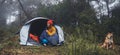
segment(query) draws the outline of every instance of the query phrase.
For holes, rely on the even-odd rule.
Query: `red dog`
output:
[[[107,49],[110,48],[114,49],[114,44],[113,37],[113,33],[110,33],[110,32],[106,35],[104,43],[100,46]]]

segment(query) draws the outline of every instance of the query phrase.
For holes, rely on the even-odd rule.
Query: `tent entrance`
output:
[[[40,20],[36,20],[32,21],[31,25],[30,26],[29,33],[34,34],[32,35],[40,36],[44,29],[46,28],[47,24],[47,20],[45,19],[38,19]]]

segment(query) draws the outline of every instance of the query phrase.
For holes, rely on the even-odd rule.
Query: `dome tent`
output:
[[[37,45],[41,44],[33,40],[29,37],[30,32],[31,33],[39,37],[40,37],[41,34],[47,26],[47,21],[50,19],[42,17],[41,17],[38,17],[34,18],[30,20],[24,24],[20,31],[20,45]],[[63,31],[60,26],[56,25],[54,25],[57,31],[57,33],[59,37],[59,43],[60,43],[64,42],[64,36]]]

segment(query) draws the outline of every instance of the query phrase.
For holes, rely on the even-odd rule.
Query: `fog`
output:
[[[46,6],[53,5],[57,5],[58,3],[64,1],[62,0],[0,0],[0,21],[1,23],[0,24],[5,24],[9,25],[19,19],[24,19],[19,16],[25,16],[24,12],[26,11],[28,15],[32,17],[37,16],[38,9],[40,6],[40,4],[42,4]],[[96,13],[97,18],[100,19],[100,17],[104,15],[108,15],[108,11],[106,2],[104,1],[106,0],[99,0],[99,2],[94,0],[95,1],[91,1],[89,2],[91,6],[92,7],[93,7]],[[116,7],[120,2],[119,0],[110,0],[109,3],[109,7],[110,11]],[[23,10],[19,3],[18,1],[20,1],[23,7]]]
[[[94,9],[96,13],[97,18],[100,19],[100,17],[104,15],[108,15],[108,13],[107,4],[105,0],[100,0],[98,1],[90,1],[90,4]],[[108,5],[109,9],[110,12],[112,10],[119,5],[120,1],[120,0],[109,0],[108,4],[109,3]]]

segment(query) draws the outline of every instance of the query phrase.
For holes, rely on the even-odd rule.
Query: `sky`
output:
[[[41,2],[43,3],[42,4],[48,5],[49,4],[54,4],[52,5],[59,4],[57,3],[64,1],[62,0],[45,0]]]
[[[4,11],[4,16],[6,19],[6,24],[9,25],[13,22],[16,21],[16,20],[18,17],[20,13],[20,9],[19,4],[17,0],[5,0],[5,1],[2,8],[0,8],[2,14]],[[26,10],[30,11],[30,10],[34,11],[39,8],[38,7],[38,6],[40,2],[45,5],[53,4],[52,5],[58,4],[58,1],[61,2],[62,0],[40,0],[42,1],[38,0],[30,0],[32,1],[26,0],[22,0],[24,1],[21,1],[24,6],[26,9]],[[2,0],[0,0],[1,3]]]
[[[6,20],[6,24],[10,25],[10,24],[16,20],[16,17],[17,19],[20,13],[20,9],[19,4],[17,1],[18,0],[6,0],[3,5],[4,6],[0,7],[0,15],[3,15]],[[22,2],[24,5],[24,6],[28,8],[29,11],[29,9],[33,10],[37,9],[40,2],[43,4],[47,5],[51,4],[55,5],[53,4],[58,4],[58,1],[61,2],[64,0],[40,0],[42,1],[38,0],[30,0],[32,1],[26,0],[22,0]],[[100,16],[103,15],[107,15],[108,13],[106,5],[106,2],[104,0],[100,0],[99,4],[97,1],[90,1],[91,8],[92,6],[95,10],[97,18],[100,19]],[[110,10],[114,9],[115,5],[116,7],[118,3],[119,4],[120,1],[118,0],[114,0],[116,1],[111,2],[109,5]],[[1,3],[2,0],[0,0]]]
[[[100,16],[107,15],[108,15],[108,12],[106,2],[104,0],[100,0],[100,2],[95,1],[91,1],[90,4],[94,9],[96,13],[97,18],[100,19]],[[109,7],[110,11],[116,7],[120,2],[120,0],[111,0],[110,5],[109,3]]]

